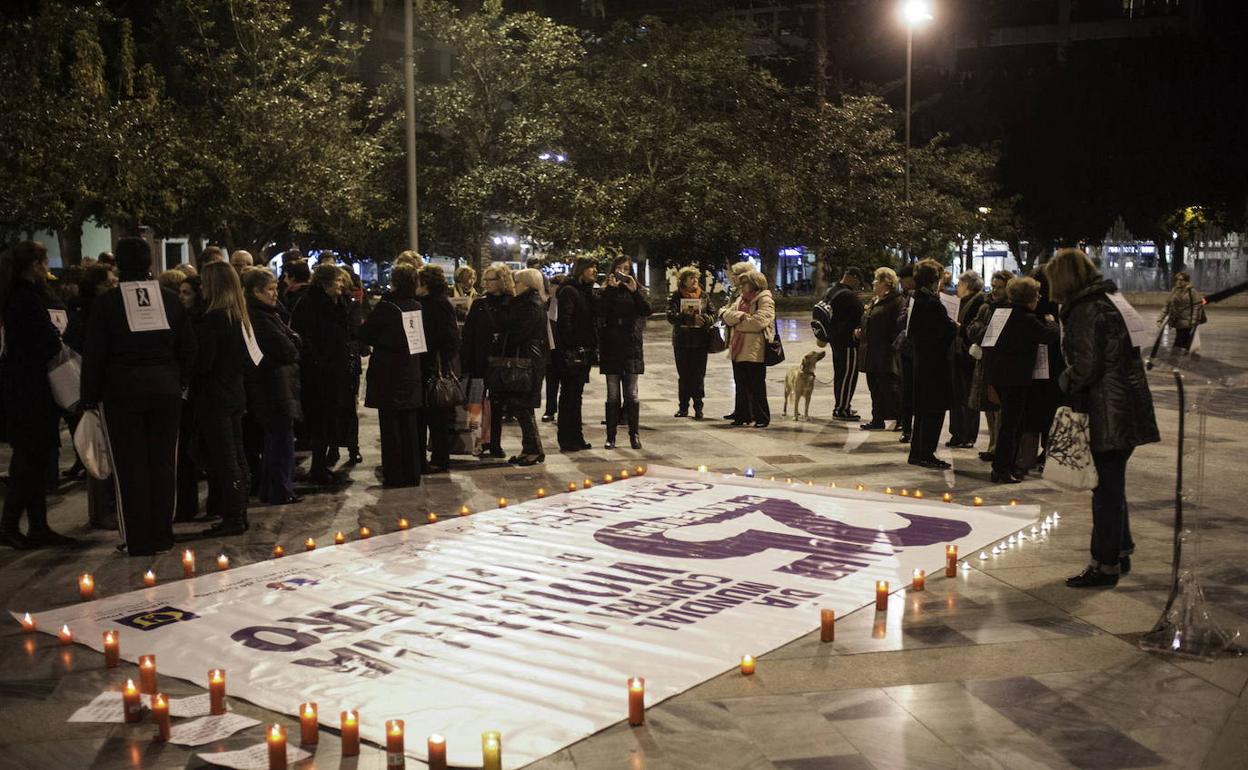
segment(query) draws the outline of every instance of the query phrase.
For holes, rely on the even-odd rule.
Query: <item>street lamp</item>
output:
[[[909,205],[910,197],[910,166],[911,120],[912,68],[912,45],[914,29],[933,19],[932,6],[930,0],[903,0],[899,8],[901,19],[907,30],[905,103],[905,201]]]

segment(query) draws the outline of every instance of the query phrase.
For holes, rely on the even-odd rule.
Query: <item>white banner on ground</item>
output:
[[[762,654],[818,628],[819,607],[832,607],[840,617],[873,602],[875,580],[888,580],[894,592],[908,585],[915,567],[939,576],[949,542],[967,556],[1035,521],[1036,506],[976,507],[655,467],[644,476],[337,546],[331,546],[35,615],[40,629],[54,633],[67,623],[82,642],[98,649],[103,629],[120,629],[123,658],[155,653],[159,674],[201,683],[208,668],[226,669],[231,695],[289,715],[303,702],[318,702],[323,724],[337,729],[340,710],[360,708],[362,737],[384,745],[384,720],[405,719],[409,754],[422,759],[427,734],[446,735],[451,765],[479,767],[482,731],[502,731],[506,769],[528,764],[625,718],[627,677],[645,676],[651,706],[734,666],[744,652]]]

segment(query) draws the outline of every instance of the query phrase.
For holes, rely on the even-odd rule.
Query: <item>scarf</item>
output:
[[[685,299],[700,299],[702,295],[702,290],[700,286],[696,286],[692,291],[688,291],[682,287],[679,290],[680,296]]]
[[[731,334],[730,351],[730,360],[736,361],[744,345],[744,336],[734,330]],[[742,312],[748,313],[752,303],[757,296],[759,292],[756,290],[751,292],[742,294],[740,302],[738,304],[737,309]]]

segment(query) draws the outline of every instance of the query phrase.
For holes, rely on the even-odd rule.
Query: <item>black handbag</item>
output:
[[[443,374],[441,360],[438,356],[435,373],[425,386],[425,402],[428,406],[447,409],[459,406],[465,402],[463,387],[459,379],[452,373]]]
[[[716,354],[724,352],[727,348],[727,344],[723,335],[718,325],[709,326],[708,333],[708,343],[707,350],[708,354]]]
[[[489,356],[486,380],[486,388],[492,396],[528,394],[533,388],[535,367],[532,358],[520,356]],[[504,339],[500,350],[507,351],[508,334]]]
[[[765,342],[764,361],[765,366],[770,367],[779,364],[785,360],[785,354],[778,329],[778,321],[773,324],[774,338]]]

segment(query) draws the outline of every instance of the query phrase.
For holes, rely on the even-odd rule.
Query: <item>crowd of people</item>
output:
[[[275,507],[295,502],[296,449],[309,451],[308,483],[335,486],[339,461],[360,464],[359,389],[366,369],[364,407],[376,409],[382,438],[378,479],[386,487],[418,486],[423,475],[449,471],[467,403],[480,404],[477,457],[504,458],[504,425],[519,426],[520,446],[507,462],[528,467],[546,460],[536,412],[546,400],[541,422],[556,422],[558,449],[568,453],[588,449],[581,404],[594,367],[604,378],[605,449],[615,449],[621,424],[633,449],[641,449],[639,379],[645,372],[643,336],[652,301],[628,259],[577,259],[568,273],[550,278],[532,262],[525,270],[494,262],[481,272],[463,266],[451,276],[409,251],[397,257],[386,293],[371,298],[357,275],[326,252],[313,265],[295,250],[284,255],[280,277],[244,252],[205,248],[197,266],[186,264],[151,277],[152,254],[146,241],[125,237],[113,253],[65,271],[51,289],[44,247],[27,241],[5,253],[0,288],[4,335],[3,390],[6,434],[13,451],[0,542],[18,549],[71,543],[47,524],[47,489],[56,482],[61,420],[73,427],[87,413],[98,414],[114,462],[111,480],[88,479],[88,517],[93,527],[121,530],[121,551],[146,556],[173,547],[173,521],[211,520],[204,537],[246,533],[252,500]],[[950,465],[935,455],[947,416],[950,449],[973,449],[986,416],[987,445],[978,457],[991,464],[991,481],[1010,485],[1044,468],[1050,422],[1063,403],[1090,414],[1092,454],[1101,480],[1093,496],[1095,564],[1071,584],[1104,585],[1129,569],[1131,546],[1123,479],[1133,447],[1159,439],[1141,359],[1112,296],[1117,292],[1081,250],[1061,250],[1029,276],[995,272],[987,290],[974,270],[958,276],[952,297],[944,292],[953,277],[935,260],[875,269],[865,301],[867,274],[851,267],[816,309],[816,337],[832,354],[835,418],[869,431],[896,430],[916,467],[944,470]],[[765,275],[744,261],[727,270],[728,296],[712,302],[713,277],[692,266],[679,270],[665,309],[678,377],[676,418],[704,419],[707,357],[724,351],[731,364],[736,396],[729,425],[765,428],[771,421],[765,370],[783,358],[774,299]],[[1180,273],[1165,312],[1180,347],[1189,347],[1205,313],[1199,296]],[[56,403],[48,380],[48,365],[67,348],[81,356],[81,400],[70,411]],[[865,420],[851,406],[860,373],[865,373],[872,414]]]

